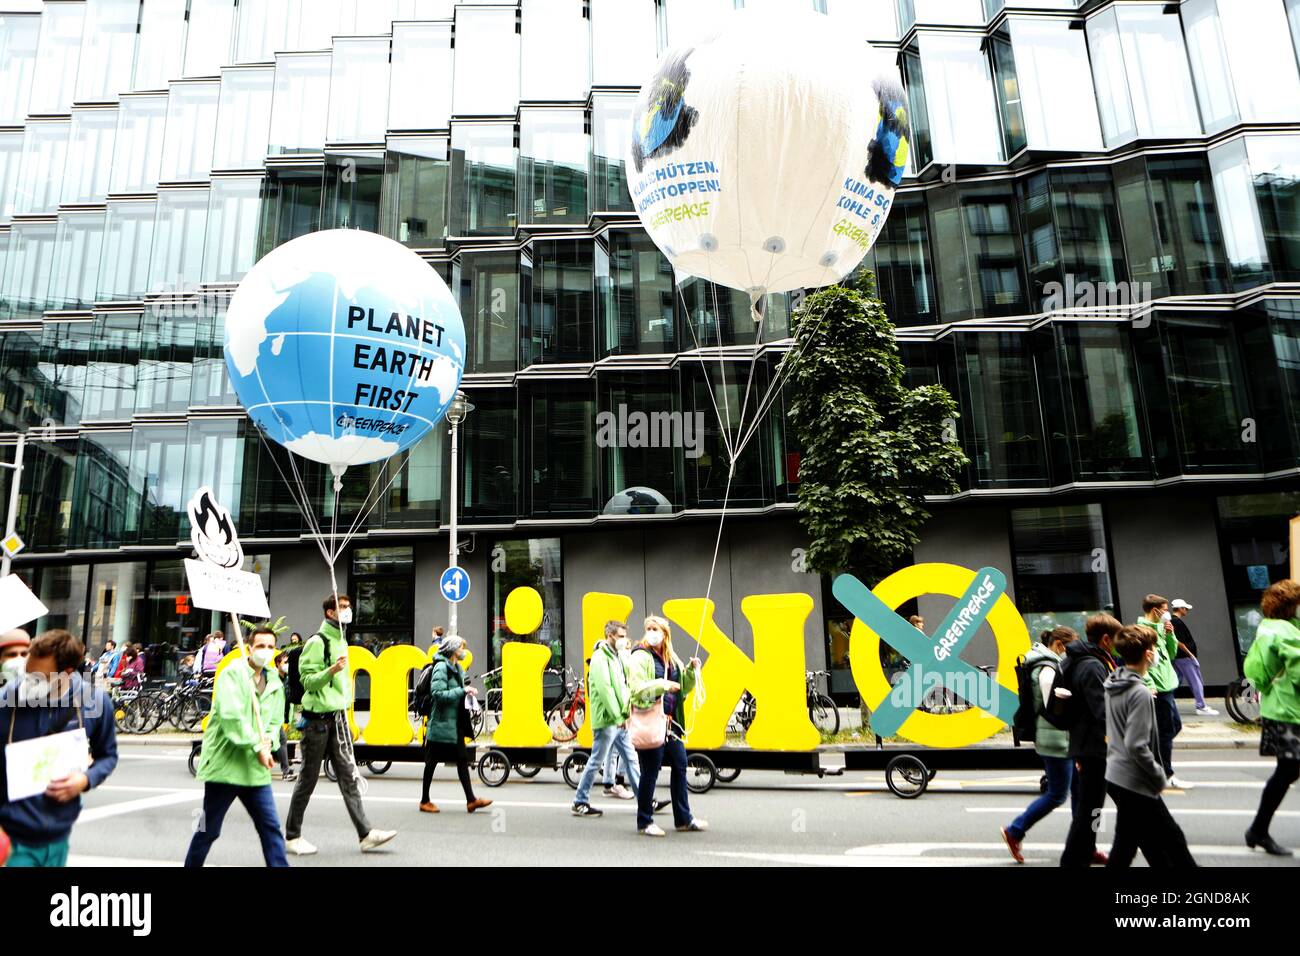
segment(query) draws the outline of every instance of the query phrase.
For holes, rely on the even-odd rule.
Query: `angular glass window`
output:
[[[143,426],[133,429],[129,483],[141,495],[138,539],[140,543],[173,543],[180,538],[180,524],[186,498],[184,484],[184,467],[186,447],[186,425],[176,426]]]
[[[275,74],[274,69],[263,67],[236,67],[222,70],[217,119],[217,130],[212,166],[213,170],[261,169],[267,156]]]
[[[516,253],[465,254],[460,264],[458,281],[461,313],[465,320],[468,342],[466,372],[514,371],[517,366],[519,347],[519,262]]]
[[[216,76],[222,67],[232,62],[232,38],[236,13],[236,0],[190,0],[188,22],[183,71],[185,77],[199,77]]]
[[[142,317],[141,336],[141,358],[138,376],[137,412],[177,412],[185,410],[189,403],[197,321],[188,308],[160,307],[146,312]]]
[[[113,194],[142,194],[156,191],[159,181],[168,108],[168,95],[130,95],[121,97],[118,113],[118,127],[114,142],[114,156],[109,192]]]
[[[321,167],[310,167],[302,169],[268,169],[265,177],[262,204],[262,218],[257,256],[258,260],[280,244],[321,228],[323,185]]]
[[[21,484],[19,527],[34,552],[58,552],[67,548],[78,444],[74,439],[28,445],[31,458],[25,461]],[[50,573],[42,568],[42,578]],[[55,611],[56,605],[48,605]]]
[[[368,0],[368,2],[356,4],[356,15],[355,33],[360,36],[372,36],[390,33],[393,20],[402,16],[398,8],[406,5],[400,0]]]
[[[150,292],[190,293],[201,280],[209,196],[207,186],[199,188],[160,189],[157,200],[153,247],[150,261],[149,288]]]
[[[681,481],[684,471],[678,464],[685,437],[685,421],[676,406],[680,393],[677,373],[673,371],[638,373],[611,373],[598,375],[599,406],[596,440],[601,462],[601,494],[605,499],[600,513],[614,515],[630,515],[670,513],[681,508],[683,500]]]
[[[138,493],[131,487],[129,473],[132,432],[93,432],[82,438],[78,452],[75,484],[72,540],[75,547],[90,548],[118,547],[132,539],[138,526],[139,510]],[[96,566],[94,574],[98,600],[91,608],[95,631],[106,626],[108,638],[119,632],[123,640],[129,637],[135,586],[142,589],[146,570],[144,563],[115,563]],[[125,624],[115,633],[108,622],[125,617]]]
[[[461,514],[473,519],[513,517],[518,514],[519,470],[518,459],[516,388],[480,388],[472,391],[470,397],[475,409],[460,428],[462,482]]]
[[[941,188],[927,193],[931,218],[930,233],[934,245],[941,307],[945,319],[969,318],[978,315],[1022,315],[1028,305],[1014,194],[1010,184],[990,184],[985,185]]]
[[[325,142],[328,112],[331,54],[282,54],[276,56],[275,78],[268,155],[278,155],[322,151]]]
[[[224,308],[208,307],[197,318],[195,328],[195,356],[193,365],[190,401],[191,406],[239,406],[239,401],[231,385],[224,358]]]
[[[1048,365],[1049,375],[1058,382],[1063,394],[1064,421],[1052,429],[1054,442],[1068,463],[1068,474],[1076,481],[1151,478],[1150,460],[1144,449],[1144,423],[1139,398],[1140,388],[1125,326],[1070,323],[1053,324],[1059,366]]]
[[[11,229],[2,301],[0,301],[0,316],[11,319],[37,320],[47,307],[46,296],[48,291],[56,246],[56,224],[52,222],[25,222],[14,224]]]
[[[366,143],[383,142],[385,134],[385,114],[374,105],[384,102],[389,92],[389,39],[338,38],[334,41],[330,82],[327,142],[340,143]]]
[[[1025,246],[1033,308],[1047,310],[1128,305],[1138,301],[1136,294],[1125,285],[1127,278],[1121,235],[1110,171],[1102,170],[1060,170],[1037,174],[1019,182]]]
[[[1220,317],[1161,314],[1160,323],[1168,372],[1166,381],[1183,472],[1259,470],[1258,444],[1241,441],[1246,419],[1252,415],[1240,354],[1231,323]]]
[[[1300,135],[1281,137],[1258,136],[1247,138],[1247,149],[1254,180],[1254,191],[1259,208],[1264,240],[1275,280],[1294,281],[1300,279]]]
[[[393,28],[388,130],[422,130],[445,129],[449,127],[452,105],[453,72],[452,25],[448,23],[398,23]]]
[[[493,116],[514,115],[519,99],[519,36],[515,31],[515,8],[457,6],[456,14],[453,101],[453,114],[459,116],[482,115]]]
[[[140,19],[139,50],[144,52],[136,60],[132,89],[139,91],[165,90],[169,81],[183,77],[187,0],[144,0]]]
[[[105,213],[101,211],[89,212],[65,212],[59,218],[54,263],[48,300],[50,309],[89,309],[95,300],[105,224]]]
[[[581,110],[525,109],[520,111],[519,198],[519,219],[520,223],[545,225],[585,223],[587,216],[587,188],[588,140],[585,130],[585,113]]]
[[[202,276],[203,282],[238,282],[255,262],[260,221],[260,201],[263,181],[260,176],[241,177],[213,177],[210,186]]]
[[[115,99],[119,93],[131,89],[141,0],[93,0],[86,4],[82,46],[78,67],[75,98],[77,102],[100,102]]]
[[[1098,503],[1036,508],[1011,509],[1011,546],[1015,564],[1014,581],[1017,607],[1032,634],[1060,626],[1072,628],[1078,635],[1083,635],[1086,618],[1102,612],[1114,613],[1115,603],[1113,584],[1105,557],[1107,545],[1102,507]]]
[[[95,297],[97,301],[138,300],[149,290],[148,281],[150,260],[156,216],[156,200],[117,200],[109,202],[107,207],[103,255],[99,271],[99,286]]]
[[[1043,487],[1049,481],[1033,354],[1024,336],[1011,333],[965,333],[954,336],[957,353],[957,379],[955,392],[963,410],[959,425],[969,460],[973,488]]]
[[[221,420],[209,421],[195,420],[188,423],[183,488],[211,487],[220,502],[231,502],[232,518],[239,520],[238,509],[242,496],[242,486],[246,422],[241,420]]]
[[[1098,151],[1104,148],[1084,30],[1074,29],[1069,21],[1013,17],[1009,19],[1010,39],[1018,81],[1017,87],[1027,142],[1031,150]],[[999,54],[995,37],[995,63]]]
[[[642,229],[626,230],[618,229],[609,231],[607,257],[599,249],[596,259],[598,292],[602,315],[602,355],[629,354],[663,354],[675,351],[676,339],[674,322],[676,295],[673,270],[670,263]]]
[[[893,207],[872,253],[879,297],[885,302],[890,319],[898,326],[934,324],[938,319],[933,270],[929,254],[929,236],[924,193],[896,194]]]
[[[1300,136],[1257,136],[1235,140],[1209,150],[1209,158],[1228,257],[1236,288],[1241,289],[1268,282],[1295,278],[1300,264],[1300,229],[1297,211],[1300,206],[1300,160],[1297,152]]]
[[[900,17],[904,31],[913,24],[954,25],[982,25],[985,21],[984,11],[980,0],[900,0]]]
[[[452,234],[456,236],[499,235],[512,233],[516,224],[515,200],[516,160],[515,130],[513,124],[468,125],[458,123],[452,130],[452,149],[453,201],[453,213]]]
[[[1300,75],[1284,6],[1272,0],[1236,0],[1227,4],[1212,0],[1193,0],[1181,6],[1197,90],[1201,100],[1207,132],[1216,132],[1238,122],[1287,122],[1294,119],[1300,98]]]
[[[380,232],[380,206],[384,172],[384,160],[382,154],[366,152],[347,155],[331,152],[326,157],[324,176],[325,187],[322,210],[322,229],[354,228],[372,232]]]
[[[636,98],[633,94],[593,93],[591,123],[592,158],[591,163],[592,211],[629,211],[633,209],[626,178],[625,149],[632,130],[632,114]]]
[[[6,14],[0,16],[0,126],[20,125],[28,115],[36,64],[41,17]]]
[[[750,302],[747,294],[693,277],[683,278],[676,288],[680,320],[679,326],[685,332],[679,346],[683,350],[699,350],[741,344],[753,344],[756,338],[756,328],[751,316]]]
[[[116,109],[92,108],[88,109],[79,108],[73,110],[67,162],[65,167],[60,202],[64,204],[82,204],[102,202],[108,195],[118,117]]]
[[[270,62],[278,53],[296,49],[302,0],[242,0],[238,5],[238,22],[235,45],[234,63],[253,63]]]
[[[139,314],[114,312],[96,316],[92,342],[83,414],[84,421],[112,421],[129,420],[134,413],[137,387],[137,372],[140,359],[140,330],[141,318]]]
[[[590,84],[590,28],[584,10],[585,0],[522,0],[520,7],[521,19],[521,100],[569,101],[586,99]]]
[[[31,369],[31,380],[34,384],[31,406],[26,410],[32,424],[43,424],[51,419],[56,425],[75,426],[80,424],[93,324],[87,320],[64,321],[47,320],[42,327],[37,361]]]
[[[50,3],[42,8],[40,34],[32,83],[32,91],[28,112],[32,114],[60,114],[68,112],[74,100],[74,89],[82,44],[83,24],[87,4],[82,3]]]
[[[591,81],[593,86],[640,86],[652,73],[658,56],[655,0],[590,0],[592,48],[592,70]]]
[[[1006,35],[1000,33],[990,37],[990,48],[993,70],[993,76],[1002,131],[1005,157],[1012,157],[1027,145],[1027,138],[1021,88],[1011,41]]]
[[[61,177],[51,172],[61,173],[65,168],[70,132],[70,119],[29,121],[26,126],[21,165],[14,199],[13,214],[18,215],[38,215],[55,213],[60,199]]]
[[[160,176],[160,182],[193,182],[207,179],[211,172],[215,141],[220,83],[185,81],[172,84],[170,88]]]
[[[930,124],[922,62],[915,46],[904,51],[902,55],[902,74],[908,95],[912,122],[913,148],[909,154],[908,173],[913,174],[929,165],[934,160],[934,149],[930,131]]]
[[[535,241],[532,252],[532,269],[525,271],[524,311],[522,322],[522,365],[553,362],[593,362],[594,303],[592,243],[588,241]]]
[[[568,516],[575,517],[592,516],[597,512],[596,403],[594,383],[585,382],[546,382],[522,386],[520,399],[527,411],[527,425],[523,428],[525,456],[524,472],[531,479],[524,485],[528,501],[527,514],[538,517]]]
[[[448,232],[448,191],[450,171],[447,139],[440,138],[390,138],[385,173],[383,233],[412,248],[430,248],[443,246]]]
[[[405,466],[389,487],[384,504],[383,526],[389,528],[408,527],[437,528],[443,519],[443,507],[445,499],[444,482],[447,476],[447,431],[439,427],[424,437],[406,453]],[[401,464],[400,459],[393,459],[390,468]]]
[[[736,463],[728,494],[729,461],[727,441],[736,441],[741,433],[741,409],[750,368],[749,363],[705,361],[682,366],[682,432],[686,505],[697,508],[719,508],[726,499],[730,505],[755,506],[770,503],[774,496],[764,488],[770,445],[762,434],[749,443]],[[745,417],[746,426],[753,420],[752,409]],[[724,439],[721,423],[725,421],[728,438]]]
[[[7,224],[12,217],[15,204],[23,151],[24,132],[20,129],[13,132],[0,132],[0,225]],[[0,282],[3,277],[3,262],[0,258]]]
[[[988,57],[983,51],[981,38],[974,35],[923,33],[919,38],[920,59],[923,66],[924,97],[933,159],[941,163],[997,164],[1005,160],[999,131],[998,112]]]

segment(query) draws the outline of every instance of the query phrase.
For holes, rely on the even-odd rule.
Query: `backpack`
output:
[[[434,665],[431,661],[422,669],[416,681],[412,704],[412,709],[417,716],[426,717],[431,715],[433,702],[431,694],[431,682]]]
[[[1012,724],[1014,741],[1018,745],[1023,742],[1032,742],[1036,739],[1037,719],[1040,715],[1047,717],[1036,705],[1034,693],[1035,672],[1042,666],[1052,667],[1055,673],[1052,685],[1053,691],[1060,674],[1060,669],[1056,662],[1038,659],[1028,666],[1025,656],[1017,658],[1015,669],[1019,702]],[[1049,722],[1055,724],[1049,717]]]
[[[288,702],[293,705],[302,705],[305,689],[302,682],[299,667],[301,655],[306,648],[307,640],[300,645],[287,651],[287,690]],[[317,633],[311,637],[319,637],[323,643],[323,660],[328,664],[329,641],[324,635]]]
[[[1070,730],[1079,721],[1080,707],[1074,693],[1073,678],[1073,658],[1067,655],[1060,663],[1054,666],[1054,673],[1042,715],[1051,726],[1061,730]],[[1069,697],[1057,697],[1058,688],[1069,691]]]

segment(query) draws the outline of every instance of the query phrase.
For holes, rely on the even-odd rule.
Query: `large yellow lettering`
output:
[[[626,622],[633,609],[633,601],[629,596],[600,592],[590,592],[584,595],[582,604],[583,670],[584,687],[587,687],[588,665],[596,643],[604,637],[604,625],[611,620]],[[576,741],[577,746],[589,748],[593,746],[593,736],[590,717],[590,694],[588,694],[587,717],[580,728]]]
[[[748,689],[757,700],[756,717],[746,736],[746,743],[757,750],[815,750],[821,738],[807,711],[803,633],[804,622],[814,605],[810,596],[801,593],[750,596],[741,601],[742,612],[749,621],[754,632],[754,657],[752,661],[715,626],[713,601],[701,599],[668,600],[663,612],[709,653],[701,672],[706,698],[691,722],[694,699],[687,699],[688,745],[701,750],[722,747],[726,741],[726,726],[744,690]]]
[[[354,740],[363,739],[366,744],[406,745],[416,737],[409,717],[408,694],[411,672],[421,670],[430,660],[429,656],[414,645],[394,645],[382,651],[378,658],[365,647],[353,646],[348,648],[349,671],[355,688],[356,675],[363,670],[370,675],[370,713],[363,732],[354,721],[354,707],[349,705],[348,718]]]
[[[502,671],[502,719],[493,737],[496,745],[507,747],[541,747],[552,743],[552,732],[544,717],[542,687],[542,673],[552,658],[549,646],[521,641],[509,641],[501,647]]]

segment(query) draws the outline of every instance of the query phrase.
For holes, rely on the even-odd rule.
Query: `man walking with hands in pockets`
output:
[[[625,728],[630,706],[630,694],[625,666],[618,644],[627,640],[626,625],[618,621],[610,621],[605,625],[604,638],[594,646],[588,673],[588,705],[593,735],[593,748],[580,780],[571,810],[574,816],[600,816],[604,812],[589,805],[589,795],[597,773],[604,768],[611,748],[619,753],[627,770],[634,793],[640,788],[639,762]]]

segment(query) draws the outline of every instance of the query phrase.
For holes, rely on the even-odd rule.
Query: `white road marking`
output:
[[[710,851],[698,851],[707,856],[799,865],[837,867],[930,867],[1019,866],[1008,855],[1005,845],[1000,843],[910,843],[876,844],[852,848],[841,854],[816,854]],[[1064,844],[1036,843],[1022,851],[1027,862],[1056,866]],[[1198,845],[1189,847],[1194,857],[1219,857],[1246,858],[1258,852],[1245,847],[1232,847]],[[987,856],[961,855],[961,850],[992,854]]]
[[[1256,809],[1236,809],[1190,808],[1174,806],[1169,808],[1174,815],[1203,815],[1255,817]],[[1024,811],[1024,807],[965,807],[966,812],[981,814],[1008,814],[1014,816]],[[1300,811],[1279,811],[1274,815],[1280,817],[1300,817]],[[1067,817],[1071,813],[1068,807],[1064,806],[1052,811],[1064,813]],[[1103,811],[1106,815],[1113,815],[1116,811],[1108,805]]]
[[[84,810],[78,818],[78,824],[97,821],[107,818],[125,815],[139,811],[184,803],[201,801],[203,794],[203,789],[195,790],[176,790],[150,797],[113,803]]]

